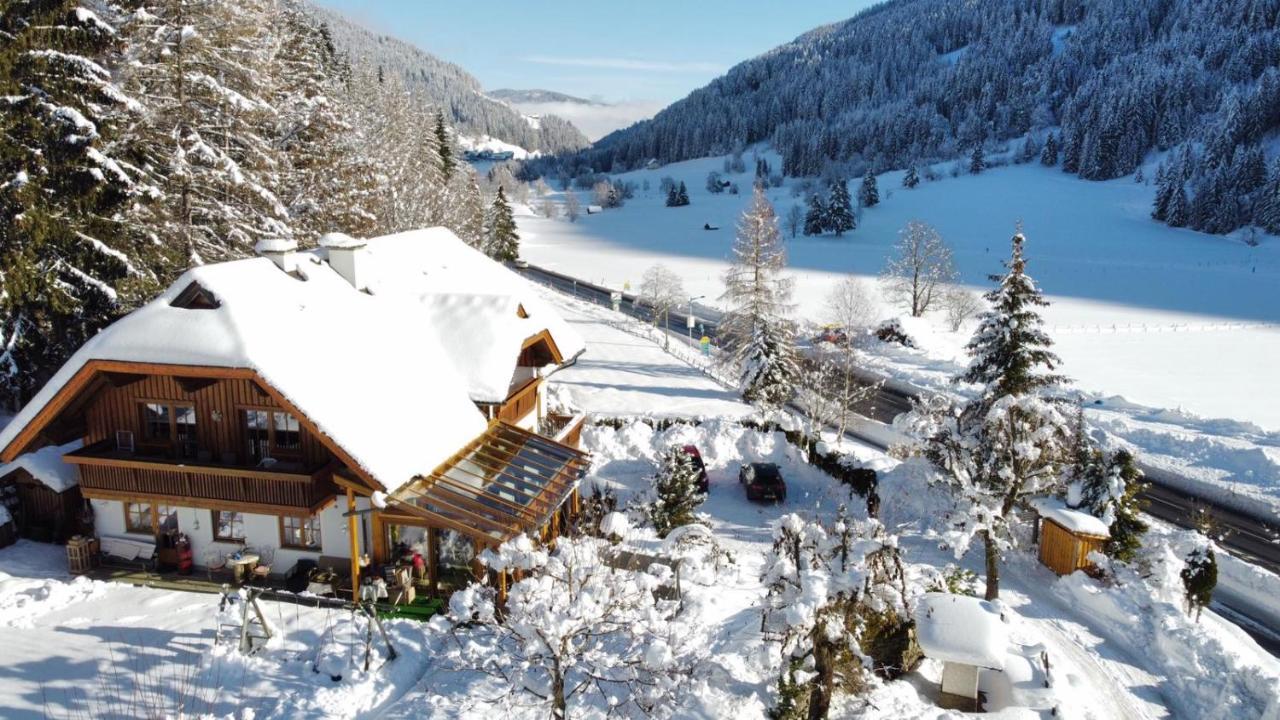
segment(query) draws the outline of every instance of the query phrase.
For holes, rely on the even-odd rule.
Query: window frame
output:
[[[245,513],[238,510],[211,510],[211,533],[213,542],[225,543],[243,545],[246,543],[245,530]],[[219,520],[222,513],[230,513],[239,516],[239,525],[240,537],[220,535],[220,524]],[[232,522],[233,528],[236,523]]]
[[[155,503],[151,501],[123,501],[122,505],[124,517],[124,528],[126,533],[144,535],[157,535],[156,526]],[[145,525],[134,522],[134,514],[132,507],[146,504],[146,510],[138,513],[140,521],[145,521]]]
[[[297,516],[289,515],[278,517],[280,547],[295,550],[310,552],[321,552],[323,535],[319,515]],[[298,521],[299,525],[296,530],[299,540],[305,539],[305,531],[308,525],[311,525],[311,532],[316,544],[310,545],[293,542],[290,537],[291,530],[286,525],[287,521]]]
[[[267,435],[266,442],[267,457],[290,460],[297,460],[303,458],[304,428],[299,417],[284,409],[270,406],[254,405],[237,405],[237,412],[243,449],[245,448],[247,462],[255,462],[250,449],[252,445],[250,433],[249,413],[265,413],[265,422],[262,426],[252,428],[252,430],[259,431],[265,430]],[[297,427],[297,430],[281,430],[282,434],[291,432],[296,433],[298,443],[294,446],[282,445],[277,441],[277,424],[282,422],[287,426],[287,422],[276,418],[292,418]]]
[[[141,424],[141,441],[136,445],[145,448],[167,448],[176,458],[193,459],[198,455],[200,448],[201,425],[196,404],[190,401],[141,397],[138,401]],[[163,438],[152,437],[150,433],[153,426],[150,410],[150,405],[165,408],[168,430],[167,437]],[[191,431],[189,440],[185,442],[180,439],[178,433],[178,408],[189,409],[192,423],[181,423]]]

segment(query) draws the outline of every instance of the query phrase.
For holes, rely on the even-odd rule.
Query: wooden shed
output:
[[[85,518],[84,502],[78,485],[76,467],[62,461],[62,455],[79,447],[79,441],[63,446],[49,446],[20,456],[13,461],[0,467],[0,497],[13,520],[17,533],[23,537],[45,542],[64,542],[71,536],[90,531]]]
[[[1078,509],[1069,508],[1059,500],[1046,498],[1036,501],[1033,505],[1039,515],[1039,560],[1059,575],[1067,575],[1081,569],[1091,573],[1095,568],[1088,556],[1095,551],[1102,552],[1110,537],[1108,528],[1102,520]]]

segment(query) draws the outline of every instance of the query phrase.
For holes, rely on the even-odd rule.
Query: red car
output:
[[[698,449],[693,445],[685,445],[682,449],[688,455],[689,455],[698,471],[698,485],[701,492],[705,494],[709,492],[709,481],[703,460]]]

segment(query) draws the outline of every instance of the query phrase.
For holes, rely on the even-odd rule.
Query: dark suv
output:
[[[762,501],[771,500],[777,502],[783,502],[786,498],[786,486],[777,465],[772,463],[751,463],[740,467],[739,480],[745,487],[747,498],[752,501]]]

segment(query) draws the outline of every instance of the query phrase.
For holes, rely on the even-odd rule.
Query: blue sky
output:
[[[810,28],[849,17],[874,3],[870,0],[740,0],[733,2],[718,0],[649,0],[606,3],[577,0],[450,0],[318,0],[318,4],[335,9],[369,28],[402,38],[433,54],[456,63],[480,79],[485,88],[542,88],[613,102],[668,104],[712,79],[736,63],[788,41]]]

